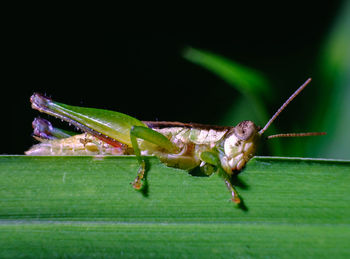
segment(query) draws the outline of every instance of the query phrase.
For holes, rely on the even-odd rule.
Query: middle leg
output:
[[[146,163],[144,159],[141,154],[141,150],[138,143],[137,139],[141,139],[156,145],[161,148],[166,152],[171,153],[176,153],[178,150],[177,146],[170,141],[170,140],[160,133],[149,128],[141,126],[133,126],[130,131],[130,137],[133,149],[140,166],[138,170],[137,176],[133,182],[133,187],[136,189],[142,189],[142,181],[144,177],[146,168]]]

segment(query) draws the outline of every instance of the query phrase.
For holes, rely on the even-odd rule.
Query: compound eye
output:
[[[251,138],[257,131],[257,126],[251,121],[243,121],[239,123],[235,128],[234,135],[235,133],[236,137],[242,140],[247,140]]]

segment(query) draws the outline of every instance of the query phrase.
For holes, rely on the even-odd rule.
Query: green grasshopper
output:
[[[35,93],[30,97],[32,108],[64,120],[86,133],[72,136],[64,131],[53,128],[49,122],[43,119],[35,119],[33,123],[34,131],[34,137],[41,142],[28,150],[26,155],[135,155],[140,165],[137,175],[132,184],[135,189],[141,189],[146,169],[146,164],[144,156],[152,155],[157,157],[168,166],[189,170],[199,167],[204,174],[209,175],[216,172],[223,178],[232,196],[232,201],[238,204],[242,201],[232,182],[232,176],[238,173],[254,155],[264,133],[282,111],[306,86],[312,79],[308,79],[305,83],[298,88],[276,112],[263,128],[258,127],[251,121],[243,121],[234,127],[230,126],[217,126],[189,123],[154,121],[140,121],[130,116],[118,112],[92,108],[72,106],[56,102],[42,95]],[[307,133],[288,133],[268,136],[267,139],[282,137],[292,137],[324,135],[324,132],[311,132]]]

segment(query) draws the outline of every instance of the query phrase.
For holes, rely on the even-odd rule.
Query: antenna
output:
[[[289,97],[277,111],[261,130],[260,129],[259,133],[261,136],[268,128],[272,123],[285,108],[305,87],[310,83],[312,79],[310,78],[306,80],[303,85],[302,85]],[[297,134],[295,133],[289,133],[288,135],[290,136],[288,137],[292,137],[292,135],[289,135],[290,134]],[[300,133],[303,134],[307,134],[305,133]],[[306,136],[308,135],[304,135],[302,136]],[[280,137],[282,137],[281,135]]]
[[[271,135],[266,138],[269,139],[283,137],[298,137],[313,136],[326,135],[326,132],[308,132],[306,133],[286,133]]]

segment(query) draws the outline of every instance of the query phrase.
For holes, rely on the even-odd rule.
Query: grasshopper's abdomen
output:
[[[27,155],[48,155],[46,156],[55,155],[122,155],[126,153],[126,149],[122,147],[115,147],[108,144],[104,142],[89,134],[80,134],[68,138],[51,140],[41,140],[42,142],[33,146],[27,151],[24,153]]]

